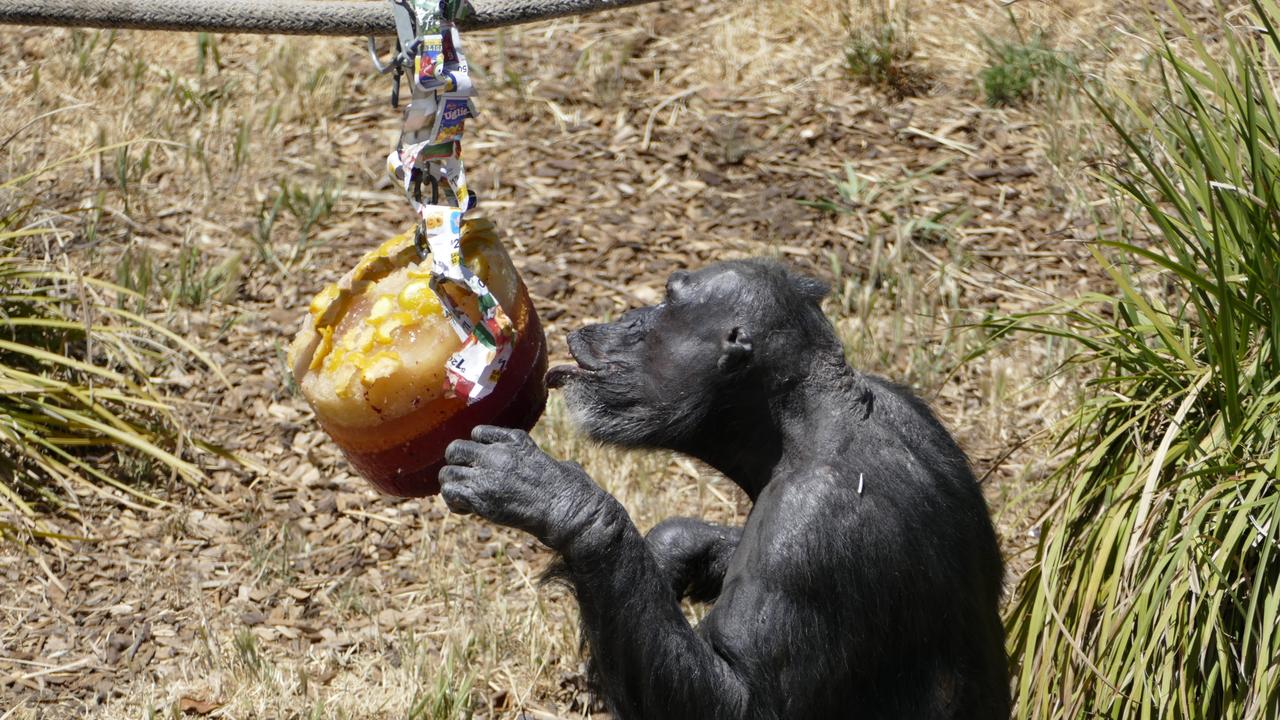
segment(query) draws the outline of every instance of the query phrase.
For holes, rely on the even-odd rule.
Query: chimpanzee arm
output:
[[[670,580],[620,504],[608,501],[588,529],[561,548],[565,574],[578,601],[584,631],[603,693],[611,711],[619,720],[696,718],[710,720],[749,718],[750,684],[737,666],[706,637],[694,631],[682,613]]]
[[[720,594],[721,586],[731,558],[741,537],[742,529],[718,525],[691,518],[676,517],[664,520],[649,531],[645,538],[647,546],[678,597],[689,597],[698,602],[711,602]]]
[[[787,674],[804,679],[822,676],[810,668],[822,658],[810,650],[831,632],[816,608],[793,609],[785,592],[750,579],[725,589],[734,599],[721,598],[697,633],[683,616],[668,578],[623,507],[574,464],[549,458],[523,432],[482,426],[473,431],[474,441],[455,441],[445,454],[450,465],[441,472],[442,496],[454,512],[473,512],[499,523],[525,530],[561,554],[580,606],[583,626],[612,711],[622,720],[647,718],[717,720],[778,717],[787,700],[770,668],[789,667]],[[816,690],[797,681],[788,688],[804,698]]]
[[[775,545],[755,545],[748,551],[751,570],[737,570],[714,607],[695,631],[685,620],[667,583],[668,579],[620,505],[608,502],[586,529],[561,549],[566,575],[573,585],[598,680],[611,712],[619,720],[780,720],[784,718],[838,717],[818,711],[832,691],[828,681],[843,662],[839,642],[828,593],[820,591],[812,597],[795,593],[797,575],[776,567],[808,552],[802,539],[795,539],[780,553]],[[840,716],[856,714],[859,708],[846,708]]]

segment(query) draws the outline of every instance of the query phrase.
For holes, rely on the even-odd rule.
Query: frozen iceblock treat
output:
[[[473,404],[446,391],[445,361],[463,346],[430,284],[430,258],[420,260],[410,232],[391,239],[367,255],[342,280],[323,289],[311,302],[309,313],[290,348],[288,362],[295,379],[321,424],[359,473],[384,492],[402,497],[436,494],[445,447],[454,439],[468,436],[475,425],[488,424],[529,429],[538,421],[546,402],[545,376],[547,361],[544,334],[525,287],[489,220],[465,220],[461,230],[462,262],[481,278],[510,318],[518,336],[510,358],[492,392]],[[476,298],[460,287],[444,284],[445,291],[475,321],[480,317]]]

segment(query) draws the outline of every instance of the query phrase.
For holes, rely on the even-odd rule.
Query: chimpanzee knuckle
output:
[[[468,488],[468,499],[474,513],[496,523],[533,533],[537,536],[545,524],[544,520],[548,515],[548,501],[536,493],[533,488],[510,475],[486,472],[471,483]]]
[[[685,533],[683,526],[676,518],[669,518],[660,522],[648,531],[645,537],[647,542],[653,545],[667,547],[674,545],[678,538],[682,537]]]
[[[689,554],[693,546],[697,545],[696,539],[691,531],[690,521],[686,518],[668,518],[652,528],[646,536],[646,542],[652,552],[657,556],[669,559],[679,559]]]
[[[460,482],[447,482],[442,485],[441,495],[450,511],[461,515],[474,514],[476,510],[477,499],[470,487]]]
[[[470,475],[475,471],[471,468],[458,465],[447,465],[440,470],[438,475],[438,479],[442,486],[452,483],[458,483],[465,482]]]
[[[541,477],[547,473],[552,465],[548,457],[542,451],[532,444],[528,445],[505,444],[500,446],[510,459],[513,465],[512,470],[520,472],[524,475]]]
[[[506,445],[490,445],[475,443],[468,443],[461,452],[467,453],[467,460],[465,464],[478,470],[482,470],[492,474],[506,474],[512,472],[516,465],[516,459],[513,453]]]
[[[521,484],[513,481],[510,475],[490,471],[473,484],[474,497],[477,504],[477,513],[488,519],[501,524],[521,528],[522,524],[514,521],[531,503]]]
[[[512,455],[523,465],[528,467],[535,468],[540,472],[547,472],[555,463],[540,449],[534,445],[528,444],[529,445],[507,446]]]
[[[479,457],[482,446],[477,443],[463,439],[453,440],[445,449],[445,461],[451,465],[474,465]]]
[[[521,479],[527,474],[528,468],[520,453],[505,445],[491,446],[487,457],[488,466],[507,481]]]
[[[493,426],[484,425],[480,425],[473,428],[470,436],[473,441],[485,444],[500,443],[506,441],[506,435],[501,428]]]
[[[569,333],[566,338],[571,350],[576,350],[599,340],[605,329],[605,325],[601,323],[596,323],[583,326]]]
[[[536,448],[536,445],[525,431],[519,429],[482,425],[476,427],[471,434],[474,441],[490,444],[500,444],[522,449],[531,448]]]
[[[523,431],[518,431],[518,435],[514,436],[512,440],[508,445],[513,451],[527,458],[537,458],[541,461],[550,458],[546,454],[532,439],[528,434]]]

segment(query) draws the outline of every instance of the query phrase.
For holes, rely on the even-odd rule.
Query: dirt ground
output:
[[[167,367],[161,382],[182,399],[193,433],[248,457],[256,469],[202,456],[209,483],[200,489],[152,478],[167,505],[151,508],[86,494],[78,516],[53,519],[65,533],[89,538],[60,547],[0,547],[0,717],[452,718],[590,717],[572,599],[536,581],[550,554],[525,536],[447,513],[439,498],[404,501],[379,496],[351,471],[289,387],[282,356],[313,292],[342,274],[361,253],[407,225],[407,207],[383,175],[398,119],[358,40],[5,29],[0,35],[0,139],[16,133],[0,157],[0,178],[9,178],[88,148],[134,139],[137,145],[62,165],[4,201],[35,204],[35,218],[55,234],[30,252],[109,279],[130,276],[143,256],[164,270],[193,248],[198,268],[181,282],[209,289],[187,301],[156,292],[151,314],[211,352],[231,382],[223,387],[198,365]],[[916,98],[866,86],[845,71],[843,12],[864,24],[874,16],[860,2],[675,2],[465,37],[470,58],[482,72],[481,118],[468,130],[468,168],[484,214],[496,221],[532,293],[557,356],[571,328],[655,299],[669,271],[751,254],[780,257],[833,283],[829,309],[856,366],[909,383],[929,399],[969,452],[997,519],[1013,580],[1026,563],[1042,479],[1054,461],[1041,440],[1077,391],[1071,377],[1044,379],[1066,352],[1051,345],[1008,347],[960,364],[984,339],[965,325],[992,313],[1037,307],[1099,285],[1084,241],[1099,233],[1082,167],[1093,159],[1096,121],[1069,96],[1010,110],[988,107],[978,86],[983,34],[1004,38],[1014,31],[1002,4],[920,0],[909,7],[916,52],[909,64],[929,88]],[[686,458],[600,449],[574,434],[556,398],[534,435],[555,456],[577,459],[625,503],[641,530],[677,513],[741,523],[749,507],[733,485]],[[1072,1],[1013,7],[1023,32],[1043,31],[1095,73],[1139,61],[1145,48],[1129,34],[1141,4]]]

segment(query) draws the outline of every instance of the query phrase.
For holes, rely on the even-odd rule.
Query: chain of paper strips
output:
[[[475,196],[467,188],[460,147],[466,120],[477,116],[471,97],[474,90],[455,23],[464,0],[392,0],[400,46],[393,103],[397,102],[401,65],[411,65],[411,101],[405,111],[402,131],[396,149],[388,156],[388,171],[402,186],[418,219],[415,243],[423,254],[423,239],[432,259],[430,287],[438,296],[449,322],[464,344],[446,363],[446,390],[472,403],[484,397],[494,389],[517,341],[513,323],[481,279],[464,265],[461,251],[462,217],[475,203]],[[444,289],[446,283],[461,286],[477,299],[480,317],[474,324]],[[423,200],[423,184],[430,186],[430,199]]]

